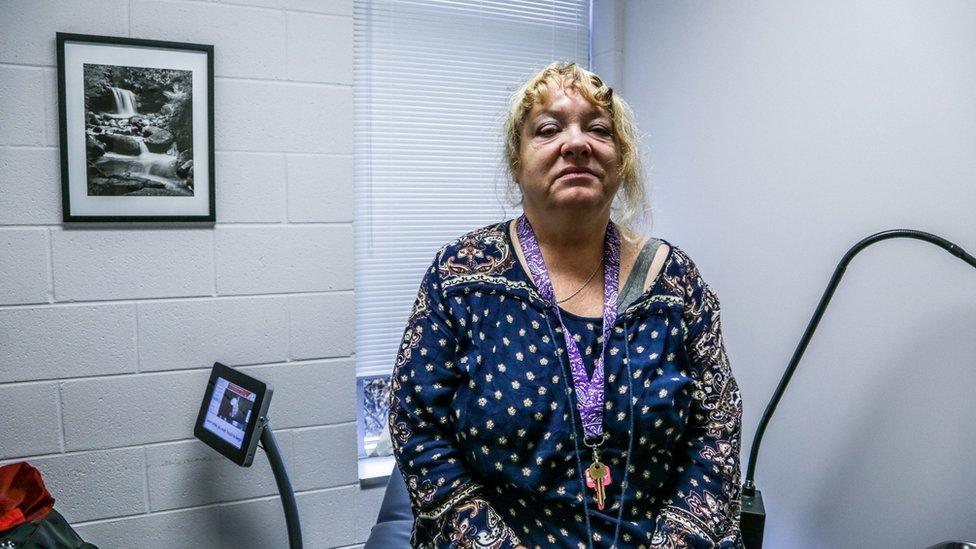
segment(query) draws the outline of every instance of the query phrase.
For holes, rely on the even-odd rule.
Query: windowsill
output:
[[[379,485],[385,485],[395,465],[395,460],[394,456],[383,456],[377,457],[360,458],[358,461],[358,468],[360,484],[361,487],[367,487]]]

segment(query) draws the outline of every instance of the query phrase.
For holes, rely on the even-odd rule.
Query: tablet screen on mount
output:
[[[201,402],[194,431],[196,437],[238,465],[248,466],[252,463],[264,426],[273,390],[271,385],[235,369],[215,362]]]

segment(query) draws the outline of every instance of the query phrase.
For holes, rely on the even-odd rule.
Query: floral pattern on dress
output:
[[[513,250],[515,244],[510,240],[504,223],[485,227],[462,236],[442,248],[443,255],[435,263],[438,274],[442,277],[441,286],[445,291],[455,287],[468,291],[476,287],[489,287],[500,288],[515,295],[523,295],[539,303],[544,303],[533,284],[527,280],[518,280],[506,275],[512,272],[517,263],[517,258]]]
[[[450,253],[444,255],[438,266],[438,273],[444,277],[469,277],[473,275],[496,275],[508,269],[513,265],[515,258],[513,253],[505,238],[504,229],[496,225],[491,225],[464,235],[448,246]]]
[[[652,547],[739,547],[742,543],[737,534],[727,538],[723,533],[737,530],[740,518],[740,480],[739,461],[742,406],[740,394],[727,357],[721,332],[720,307],[717,295],[701,276],[696,266],[682,250],[674,251],[686,268],[683,280],[672,282],[683,287],[686,303],[681,317],[687,332],[685,344],[691,363],[700,366],[700,372],[694,372],[693,402],[698,403],[694,415],[698,428],[688,432],[689,463],[678,471],[683,473],[687,470],[700,472],[701,481],[692,483],[687,491],[678,491],[677,497],[667,500]],[[700,443],[706,436],[710,444]]]
[[[407,483],[415,518],[412,540],[414,547],[565,547],[669,547],[741,547],[739,528],[739,466],[741,401],[722,341],[718,299],[688,255],[672,245],[654,285],[622,310],[607,341],[605,427],[611,436],[601,453],[615,480],[607,489],[605,511],[597,510],[582,472],[590,460],[573,398],[562,330],[516,257],[507,221],[469,233],[442,248],[425,274],[395,362],[391,386],[389,423],[396,460]],[[602,345],[602,319],[563,315],[567,327],[582,351],[588,370]]]
[[[505,524],[503,520],[487,501],[481,498],[471,498],[457,506],[440,531],[434,542],[435,546],[447,546],[460,549],[498,549],[513,544],[519,545],[520,541],[517,535],[509,528]]]

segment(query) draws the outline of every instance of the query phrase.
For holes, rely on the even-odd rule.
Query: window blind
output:
[[[573,61],[589,67],[590,0],[354,0],[354,194],[356,370],[359,376],[391,373],[405,324],[423,274],[441,245],[470,230],[521,214],[504,202],[507,179],[501,157],[502,129],[508,97],[527,77],[555,60]]]

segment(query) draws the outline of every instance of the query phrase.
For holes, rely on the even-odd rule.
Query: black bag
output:
[[[0,549],[98,549],[95,545],[84,542],[81,538],[71,527],[61,514],[52,509],[43,520],[31,523],[24,523],[4,532],[0,532]]]

